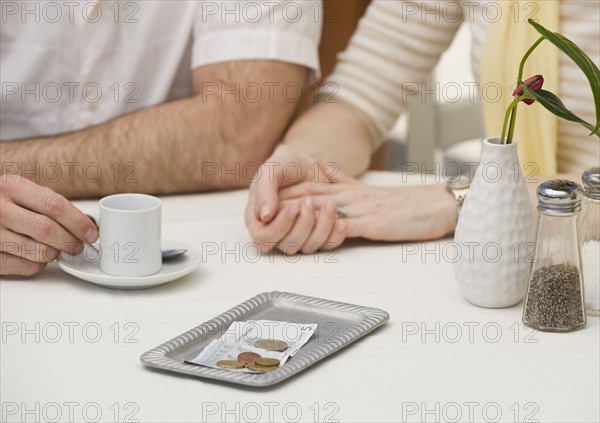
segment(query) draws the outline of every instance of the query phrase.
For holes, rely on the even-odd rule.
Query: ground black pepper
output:
[[[535,271],[530,282],[529,291],[524,316],[525,323],[539,329],[545,329],[568,330],[576,328],[585,322],[581,288],[580,276],[577,266],[560,264],[542,267]]]

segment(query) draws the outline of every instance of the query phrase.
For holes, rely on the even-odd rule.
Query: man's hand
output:
[[[336,204],[326,201],[316,212],[310,197],[291,202],[284,207],[280,207],[279,193],[281,189],[299,184],[313,182],[326,184],[336,180],[327,164],[319,164],[306,155],[296,153],[286,145],[279,145],[273,154],[261,167],[250,187],[250,195],[245,214],[246,225],[263,252],[276,248],[287,254],[294,254],[298,252],[311,253],[319,249],[331,249],[337,247],[345,238],[346,223],[338,220],[336,213]]]
[[[0,175],[0,275],[15,275],[32,276],[41,271],[47,263],[57,258],[61,251],[71,254],[79,254],[83,249],[83,243],[94,243],[98,237],[98,231],[93,221],[74,206],[65,198],[48,188],[42,187],[24,178],[14,175]]]

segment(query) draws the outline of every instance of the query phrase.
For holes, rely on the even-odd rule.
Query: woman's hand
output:
[[[268,161],[270,167],[282,169],[289,163],[294,163],[304,170],[303,177],[286,180],[284,172],[274,171],[270,180],[264,173],[251,185],[249,202],[246,211],[246,223],[253,238],[265,252],[275,247],[286,254],[307,253],[336,248],[348,237],[358,237],[381,241],[420,241],[440,238],[452,232],[457,222],[457,210],[455,200],[444,184],[389,187],[367,186],[327,165],[320,165],[317,178],[314,171],[309,173],[311,160],[305,156],[300,156],[283,146]]]
[[[422,241],[440,238],[452,232],[457,222],[457,211],[455,199],[444,184],[428,185],[412,185],[393,187],[381,187],[367,186],[339,172],[336,176],[340,182],[334,183],[323,183],[305,182],[283,189],[280,193],[281,207],[290,207],[308,197],[316,213],[315,229],[319,226],[326,226],[320,209],[325,205],[334,204],[344,217],[341,221],[348,225],[346,237],[350,238],[357,237],[380,241]],[[288,242],[301,243],[302,240],[289,238]]]

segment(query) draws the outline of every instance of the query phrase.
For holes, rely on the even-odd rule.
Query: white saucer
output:
[[[163,240],[163,245],[170,249],[187,249],[186,255],[164,262],[160,271],[152,275],[141,277],[124,277],[112,276],[102,272],[99,265],[98,254],[91,246],[86,245],[83,252],[77,256],[73,256],[63,253],[58,261],[59,266],[63,271],[83,280],[108,288],[121,289],[143,289],[158,286],[178,279],[194,271],[201,264],[201,254],[199,249],[188,244],[170,240]]]

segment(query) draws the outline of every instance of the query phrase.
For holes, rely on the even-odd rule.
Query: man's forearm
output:
[[[1,145],[3,172],[13,173],[13,169],[38,183],[70,197],[101,196],[109,193],[130,191],[151,192],[189,191],[195,188],[206,188],[210,185],[209,181],[204,181],[196,175],[202,158],[219,161],[227,147],[207,130],[202,131],[199,124],[200,116],[194,120],[192,114],[197,113],[193,104],[196,99],[186,99],[142,110],[91,128],[59,136],[6,143]],[[193,149],[191,139],[196,145]]]
[[[77,132],[45,138],[1,143],[0,148],[3,173],[20,173],[71,198],[99,196],[117,192],[169,193],[238,187],[247,185],[256,167],[252,162],[259,164],[267,157],[283,132],[296,106],[276,96],[268,97],[266,92],[257,103],[239,101],[232,95],[222,98],[220,90],[217,95],[202,95],[201,84],[197,84],[197,96],[147,108],[115,119],[106,123]],[[242,85],[248,80],[269,81],[262,74],[283,84],[290,82],[303,83],[306,69],[297,66],[273,62],[256,65],[247,62],[241,65],[243,73],[238,66],[228,70],[234,75],[243,74]],[[271,71],[265,72],[264,65]]]

